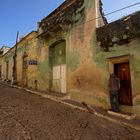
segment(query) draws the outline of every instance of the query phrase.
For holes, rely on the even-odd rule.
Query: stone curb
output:
[[[88,112],[88,110],[81,107],[76,106],[69,103],[67,103],[61,100],[61,97],[53,97],[49,95],[45,94],[43,94],[39,92],[34,91],[23,88],[20,88],[26,91],[37,95],[51,100],[61,103],[65,105],[67,105],[73,108],[87,112]],[[15,88],[16,88],[16,87],[15,86]]]
[[[49,95],[43,94],[39,92],[33,91],[28,89],[13,85],[12,87],[20,89],[21,89],[34,94],[40,96],[51,100],[54,101],[61,103],[70,107],[76,109],[86,112],[89,112],[89,110],[84,108],[73,105],[69,103],[67,103],[63,101],[56,97],[53,97]],[[140,131],[140,126],[137,126],[132,124],[126,123],[120,120],[115,119],[108,116],[106,116],[102,114],[95,111],[94,111],[91,113],[99,117],[115,123],[117,123],[121,125],[123,125],[129,127],[138,131]],[[11,87],[10,85],[6,84],[4,85],[6,85]]]
[[[43,94],[39,92],[34,91],[20,87],[16,86],[13,86],[13,87],[25,90],[26,91],[40,96],[54,101],[61,103],[70,107],[76,109],[86,112],[89,112],[89,110],[84,108],[73,105],[69,103],[63,102],[65,101],[60,100],[60,96],[59,98],[50,96],[50,95]],[[91,113],[99,117],[115,123],[120,123],[118,124],[123,125],[139,131],[140,131],[140,127],[138,126],[123,122],[124,121],[117,120],[110,117],[104,115],[95,111],[94,111]]]
[[[111,111],[110,110],[106,112],[111,115],[112,115],[123,118],[129,120],[131,120],[135,118],[136,116],[136,114],[130,115],[120,113]]]

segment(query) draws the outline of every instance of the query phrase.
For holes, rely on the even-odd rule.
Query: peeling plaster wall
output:
[[[139,66],[140,60],[140,44],[139,46],[140,40],[140,33],[139,35],[140,28],[139,23],[140,11],[136,12],[111,23],[106,26],[97,29],[97,39],[98,43],[96,44],[97,48],[93,50],[95,57],[95,61],[98,67],[100,67],[103,71],[104,69],[104,83],[108,82],[109,72],[109,64],[106,58],[110,58],[119,56],[123,56],[129,54],[130,56],[129,60],[130,68],[130,73],[131,77],[133,105],[132,107],[126,106],[121,106],[122,110],[136,113],[139,117],[140,115],[140,111],[139,113],[140,107],[140,92],[139,88],[140,76],[140,64]],[[105,83],[103,87],[108,87]]]
[[[40,40],[38,40],[37,43],[36,51],[38,63],[37,67],[37,71],[36,76],[38,83],[38,89],[46,91],[50,90],[49,89],[49,52],[48,47],[47,43],[46,45],[44,41]]]
[[[101,68],[96,65],[95,60],[95,55],[97,55],[93,53],[94,48],[96,48],[95,34],[96,22],[95,20],[90,20],[95,18],[96,16],[95,1],[91,0],[84,0],[80,7],[77,8],[71,18],[73,20],[72,23],[66,28],[62,28],[56,31],[52,31],[50,35],[48,35],[49,31],[46,35],[44,35],[39,39],[37,47],[38,51],[37,55],[38,55],[39,64],[38,67],[38,71],[39,75],[43,77],[38,80],[42,83],[42,87],[40,84],[39,88],[45,90],[47,87],[49,90],[49,52],[50,46],[59,41],[64,40],[66,41],[66,54],[67,76],[67,94],[69,94],[70,95],[72,99],[81,101],[98,106],[108,106],[108,100],[107,89],[104,85],[104,81],[105,81],[103,76],[105,73]],[[43,28],[39,30],[43,31],[44,27],[43,25]],[[83,12],[78,12],[78,11],[82,11]]]
[[[134,40],[128,44],[121,45],[117,45],[113,47],[110,48],[109,52],[107,52],[101,51],[100,47],[96,47],[98,48],[93,50],[93,55],[95,55],[95,59],[94,59],[98,68],[100,68],[100,70],[104,71],[104,74],[102,76],[104,77],[102,81],[103,84],[102,84],[105,89],[107,89],[106,91],[106,95],[108,94],[107,83],[108,83],[109,73],[109,64],[107,60],[107,58],[111,57],[122,56],[128,54],[130,54],[130,69],[131,79],[132,89],[133,105],[132,107],[126,106],[121,106],[122,110],[135,113],[139,116],[140,116],[140,111],[139,113],[140,107],[140,91],[139,87],[140,79],[140,64],[139,66],[140,60],[140,44],[139,46],[140,39],[136,39]],[[96,45],[98,46],[98,44]],[[108,99],[109,101],[109,98]]]
[[[35,87],[34,82],[35,78],[36,80],[37,65],[29,65],[29,61],[31,60],[35,60],[37,59],[36,56],[36,44],[37,40],[36,39],[36,34],[37,36],[36,32],[31,32],[30,34],[18,43],[17,56],[17,76],[18,84],[22,86]],[[26,54],[27,56],[27,79],[23,79],[23,55]]]
[[[35,65],[29,65],[29,60],[36,60],[37,57],[36,52],[36,32],[32,32],[29,34],[23,39],[18,42],[17,53],[17,77],[18,85],[23,86],[25,86],[25,82],[22,77],[23,71],[22,69],[23,65],[23,56],[25,52],[26,52],[28,59],[27,63],[28,67],[27,72],[27,79],[28,87],[35,87],[34,80],[35,78],[36,80],[37,66]],[[8,80],[12,81],[13,73],[13,57],[15,52],[15,48],[11,48],[3,57],[2,68],[3,72],[2,73],[2,79],[5,80],[6,78],[6,62],[9,62],[8,79]]]
[[[73,10],[72,15],[69,11],[61,13],[61,11],[58,16],[58,21],[62,22],[61,27],[57,27],[52,30],[53,23],[49,22],[49,24],[45,23],[45,26],[39,28],[38,38],[36,38],[36,32],[34,32],[28,36],[18,44],[17,61],[17,65],[18,67],[17,72],[18,82],[22,87],[24,82],[22,79],[22,59],[24,52],[27,52],[28,60],[37,60],[38,65],[28,65],[27,80],[29,88],[34,88],[45,91],[50,91],[50,81],[52,80],[50,74],[52,72],[51,67],[50,48],[55,45],[64,41],[66,42],[66,66],[67,74],[66,78],[67,86],[67,93],[72,99],[76,100],[97,106],[101,106],[105,108],[109,108],[109,91],[108,87],[109,71],[107,58],[121,55],[130,54],[131,56],[130,60],[131,80],[132,84],[133,106],[131,107],[122,107],[122,109],[137,113],[140,117],[139,108],[140,110],[140,92],[139,88],[140,76],[140,64],[139,66],[140,58],[140,54],[139,56],[140,49],[139,45],[140,39],[136,39],[126,44],[120,45],[121,44],[116,44],[109,48],[109,51],[105,52],[100,48],[98,43],[96,40],[96,20],[90,20],[96,18],[96,6],[95,1],[91,0],[81,0],[81,4]],[[11,49],[3,58],[3,74],[4,80],[6,77],[6,66],[5,62],[9,61],[11,72],[12,74],[13,58],[14,49]],[[65,26],[66,19],[62,19],[69,14],[71,15],[70,23]],[[54,21],[52,18],[50,21]],[[11,80],[11,74],[9,78]],[[43,22],[46,20],[44,18]]]
[[[81,26],[75,26],[71,32],[67,42],[67,55],[68,61],[67,66],[68,84],[67,82],[68,87],[68,91],[72,98],[76,100],[78,99],[80,101],[84,101],[88,103],[96,105],[101,106],[107,105],[107,96],[105,93],[105,88],[102,87],[102,76],[104,72],[96,66],[96,64],[94,60],[94,55],[92,51],[94,47],[96,47],[94,40],[95,33],[96,21],[94,20],[90,22],[85,22],[88,21],[96,17],[95,10],[95,2],[90,0],[85,1],[85,3],[86,8],[85,13],[85,18],[83,22],[84,22],[86,23],[80,25]]]
[[[13,61],[14,49],[13,48],[9,50],[10,51],[6,53],[2,58],[2,79],[5,80],[10,80],[11,81],[12,80],[13,68]],[[8,77],[8,79],[6,79],[6,62],[10,63],[9,64]]]
[[[48,27],[47,34],[45,28],[45,34],[40,37],[40,31],[38,39],[36,39],[36,35],[32,34],[18,44],[17,63],[18,67],[17,72],[19,84],[23,86],[24,81],[22,79],[22,57],[24,52],[26,52],[28,56],[28,60],[35,59],[39,63],[36,65],[28,65],[28,71],[27,75],[28,87],[32,88],[36,88],[40,90],[46,91],[50,90],[50,63],[51,61],[49,57],[50,50],[51,46],[56,44],[62,41],[66,41],[66,61],[67,69],[66,67],[67,73],[66,79],[67,85],[67,92],[71,97],[72,99],[77,100],[98,106],[108,107],[108,94],[106,84],[107,86],[106,80],[106,76],[105,76],[107,72],[102,69],[96,60],[97,59],[96,52],[97,43],[96,45],[95,35],[96,21],[92,19],[96,18],[96,6],[95,1],[91,0],[81,0],[80,6],[79,4],[78,7],[72,7],[75,8],[71,16],[71,22],[65,27],[65,23],[61,24],[61,28],[59,27],[53,29]],[[62,17],[59,21],[66,22]],[[65,16],[69,15],[69,11],[67,11]],[[43,28],[38,30],[43,31],[44,25]],[[71,9],[70,12],[71,14]]]

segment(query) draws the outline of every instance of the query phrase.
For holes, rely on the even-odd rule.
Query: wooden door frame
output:
[[[130,79],[131,77],[131,68],[130,64],[131,58],[132,56],[129,54],[125,54],[127,55],[124,55],[112,57],[107,58],[109,69],[109,75],[113,73],[114,73],[114,65],[117,64],[128,62],[129,63],[130,71]],[[132,97],[132,105],[133,103],[133,95]],[[131,83],[131,88],[132,86],[132,82]],[[133,81],[131,79],[129,80]]]
[[[129,62],[130,65],[130,63],[131,55],[129,54],[125,54],[127,55],[124,55],[112,57],[107,58],[109,69],[109,74],[113,73],[114,71],[114,64],[121,63]]]

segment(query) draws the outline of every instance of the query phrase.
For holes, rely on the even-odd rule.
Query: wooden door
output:
[[[125,105],[133,106],[132,105],[132,95],[131,82],[130,71],[129,62],[124,62],[126,63],[115,64],[115,72],[118,76],[120,80],[120,104]]]
[[[23,87],[27,87],[28,86],[28,82],[27,78],[28,78],[27,72],[29,71],[27,71],[28,67],[28,58],[26,52],[23,56],[22,70],[22,85]]]
[[[66,93],[66,65],[62,65],[61,68],[61,93]]]
[[[8,81],[9,73],[9,62],[7,60],[6,65],[6,78]]]
[[[59,92],[62,93],[66,93],[66,45],[65,41],[61,41],[63,42],[60,42],[51,48],[50,49],[50,72],[51,70],[50,77],[51,78],[50,85],[51,91]]]
[[[66,93],[66,65],[61,65],[53,67],[53,90],[56,92]]]
[[[53,69],[53,74],[52,87],[52,91],[59,92],[61,92],[61,81],[60,83],[61,75],[61,66],[60,65],[58,66],[54,66]]]
[[[2,75],[2,66],[0,64],[0,79]]]

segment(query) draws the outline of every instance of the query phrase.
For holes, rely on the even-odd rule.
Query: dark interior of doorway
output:
[[[129,62],[123,62],[125,63],[120,63],[114,64],[114,72],[120,80],[120,89],[119,93],[120,93],[119,97],[119,101],[121,105],[125,105],[132,106],[132,93],[131,84],[130,69]]]

